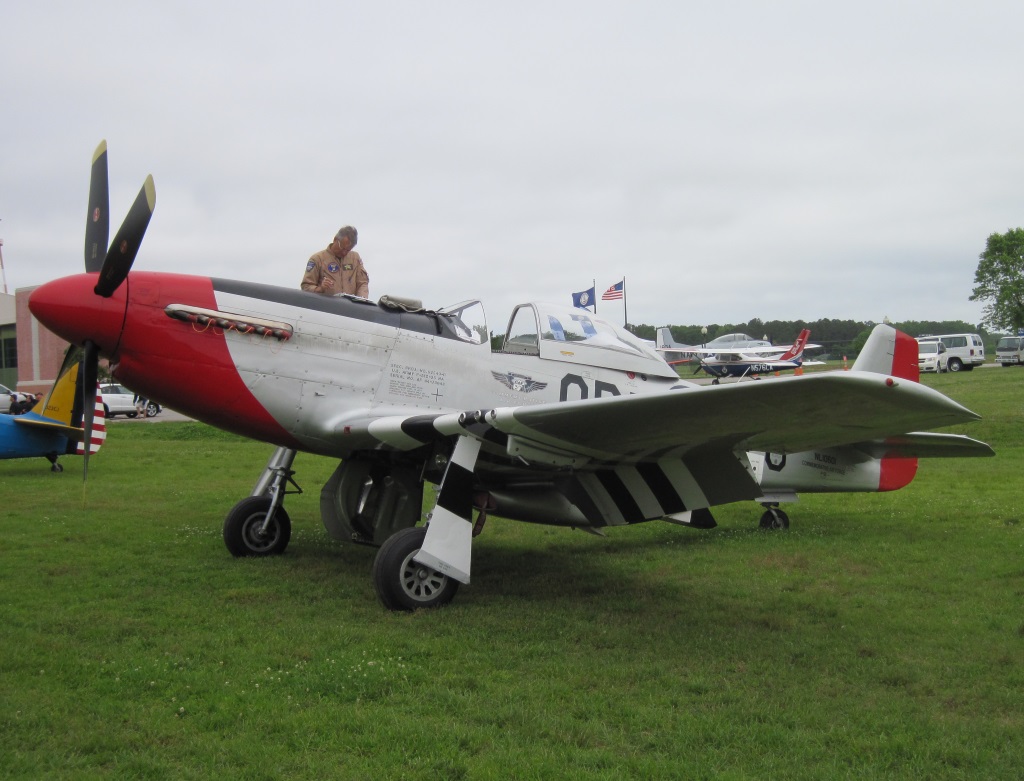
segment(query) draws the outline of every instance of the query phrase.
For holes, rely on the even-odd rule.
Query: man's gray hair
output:
[[[350,244],[353,248],[357,243],[358,236],[357,231],[353,226],[344,226],[337,231],[335,239],[339,239],[347,237],[350,241]]]

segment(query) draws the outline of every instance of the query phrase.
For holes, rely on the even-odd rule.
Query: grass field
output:
[[[73,457],[59,476],[42,460],[0,461],[0,774],[5,778],[287,779],[1020,778],[1024,760],[1024,443],[1024,369],[988,369],[924,379],[986,417],[960,430],[994,445],[995,459],[924,461],[912,486],[892,494],[814,496],[789,507],[790,532],[761,532],[754,503],[717,508],[718,529],[700,532],[657,522],[610,531],[607,538],[492,519],[474,547],[473,580],[446,610],[391,614],[377,604],[369,577],[373,550],[334,543],[319,523],[319,489],[335,464],[299,454],[296,477],[307,493],[288,498],[294,538],[284,557],[234,561],[224,549],[219,530],[227,509],[250,491],[270,449],[193,423],[110,423],[107,447],[92,461],[86,490]]]

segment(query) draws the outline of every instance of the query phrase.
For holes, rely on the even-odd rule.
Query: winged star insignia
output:
[[[543,389],[547,386],[546,382],[535,381],[531,377],[510,372],[503,373],[496,371],[492,371],[492,377],[507,387],[513,390],[525,393]]]

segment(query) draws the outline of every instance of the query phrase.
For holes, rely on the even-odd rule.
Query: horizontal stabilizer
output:
[[[65,424],[59,421],[49,419],[34,412],[29,412],[14,418],[14,422],[19,425],[50,431],[61,434],[75,441],[82,441],[84,437],[84,429],[77,427]]]
[[[988,444],[963,435],[925,432],[912,432],[907,434],[857,444],[857,449],[874,458],[897,458],[990,457],[996,454]]]

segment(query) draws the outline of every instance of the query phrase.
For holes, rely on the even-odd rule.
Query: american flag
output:
[[[624,280],[616,284],[608,288],[608,289],[602,296],[602,300],[613,300],[622,299],[624,295]]]

